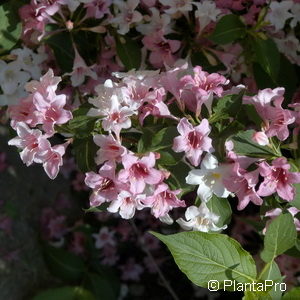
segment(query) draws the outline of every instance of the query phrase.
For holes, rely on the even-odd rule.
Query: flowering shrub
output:
[[[293,279],[295,274],[286,273],[282,263],[285,256],[299,257],[299,232],[300,192],[299,139],[300,119],[299,79],[300,51],[299,37],[300,1],[240,1],[116,0],[32,0],[23,5],[13,0],[2,4],[0,12],[4,34],[1,41],[0,98],[15,134],[8,144],[19,148],[21,160],[27,165],[41,164],[49,178],[55,179],[61,171],[68,174],[66,163],[73,157],[81,173],[73,181],[74,190],[90,190],[88,213],[113,214],[124,220],[117,231],[105,225],[95,232],[78,225],[68,228],[64,225],[65,218],[50,208],[43,213],[42,227],[47,241],[46,251],[51,257],[59,256],[78,271],[75,275],[63,274],[63,278],[77,283],[82,277],[83,263],[78,257],[86,257],[87,247],[100,251],[103,265],[114,265],[118,259],[116,233],[123,235],[128,224],[138,231],[133,219],[147,220],[148,229],[160,230],[157,224],[164,223],[170,235],[153,232],[146,239],[157,238],[166,244],[179,268],[196,285],[207,288],[210,280],[218,280],[218,289],[237,290],[228,285],[229,279],[241,284],[262,284],[267,280],[281,285],[289,275],[289,288],[299,284]],[[249,217],[235,222],[252,223],[263,242],[259,257],[250,255],[233,237],[240,241],[239,232],[232,231],[231,217],[237,218],[243,210],[250,212]],[[83,299],[103,298],[89,286],[91,282],[105,280],[93,271],[88,285],[62,289],[60,293],[72,293]],[[243,290],[245,299],[280,299],[283,291],[272,287]],[[132,257],[121,267],[123,280],[137,280],[145,270]],[[283,299],[299,299],[299,289],[295,288],[284,294]],[[176,295],[159,270],[156,269],[174,300]],[[154,266],[151,252],[146,263],[149,273]],[[66,239],[70,240],[70,256],[65,253]],[[254,222],[248,218],[259,216]],[[110,294],[110,300],[119,296]]]

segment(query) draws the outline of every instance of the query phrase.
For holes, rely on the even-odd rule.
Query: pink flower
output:
[[[143,158],[139,159],[135,156],[131,154],[128,154],[122,157],[122,162],[125,169],[122,169],[119,173],[119,180],[124,183],[129,182],[130,184],[130,191],[135,194],[142,193],[144,190],[146,184],[156,184],[160,182],[163,178],[162,173],[154,168],[155,164],[155,156],[152,151],[149,155],[143,157]]]
[[[94,172],[90,172],[86,173],[85,184],[89,187],[93,189],[93,191],[90,197],[90,206],[98,206],[106,201],[110,201],[116,199],[118,192],[118,185],[119,185],[118,181],[115,177],[115,164],[112,162],[106,162],[100,169],[97,174]]]
[[[163,99],[166,93],[163,87],[160,88],[157,88],[155,91],[149,92],[144,100],[144,102],[142,106],[140,106],[139,111],[139,120],[142,125],[144,120],[148,115],[152,115],[158,117],[172,117],[167,105],[163,102]]]
[[[109,7],[112,4],[112,0],[93,0],[93,1],[86,3],[85,3],[84,7],[87,8],[87,16],[90,17],[98,19],[102,19],[105,14],[110,14]]]
[[[223,91],[223,85],[229,84],[227,79],[223,76],[219,74],[215,73],[210,74],[202,70],[200,66],[193,67],[194,75],[195,76],[187,75],[181,78],[181,81],[183,85],[182,92],[181,96],[189,110],[193,111],[199,116],[203,102],[207,107],[210,112],[213,99],[214,94],[221,98]]]
[[[55,77],[52,69],[49,69],[47,73],[46,73],[41,77],[39,81],[33,80],[29,82],[25,85],[25,89],[29,92],[34,94],[36,92],[46,97],[50,94],[52,95],[57,89],[58,85],[61,80],[61,77],[56,76]]]
[[[144,200],[143,199],[143,203],[149,207],[151,207],[151,213],[157,218],[159,218],[165,216],[171,210],[176,207],[184,207],[186,206],[184,201],[177,198],[176,194],[177,195],[182,191],[178,190],[171,191],[166,183],[160,183],[156,188],[153,195],[148,197]]]
[[[55,131],[54,130],[54,124],[63,124],[67,122],[72,118],[72,114],[70,111],[63,109],[66,103],[66,96],[62,94],[63,95],[56,95],[54,94],[46,98],[41,94],[37,92],[33,96],[33,102],[35,106],[37,113],[40,119],[39,123],[42,123],[43,128],[45,132],[49,135],[53,135]]]
[[[109,231],[108,227],[102,227],[97,234],[92,234],[93,238],[95,238],[95,247],[98,249],[100,249],[107,245],[114,246],[116,244],[114,236],[114,232],[110,231]]]
[[[282,108],[281,105],[283,101],[283,97],[282,99],[278,99],[277,101],[274,101],[274,107],[270,107],[268,111],[267,112],[267,117],[270,123],[266,128],[266,133],[268,137],[277,136],[277,138],[281,141],[286,140],[289,136],[289,132],[288,125],[292,124],[295,122],[295,118],[292,111],[285,109]]]
[[[184,151],[187,158],[191,163],[192,165],[197,166],[200,164],[201,156],[203,151],[212,152],[213,148],[212,147],[212,140],[208,136],[211,130],[207,119],[203,119],[199,125],[195,127],[192,126],[186,118],[182,118],[178,124],[177,129],[180,135],[174,139],[173,147],[172,149],[176,152],[182,152]]]
[[[259,196],[268,196],[276,192],[277,192],[280,197],[285,200],[290,201],[294,200],[295,194],[295,188],[291,185],[295,183],[300,183],[300,172],[289,172],[290,166],[287,162],[287,159],[283,157],[277,158],[272,162],[272,166],[265,162],[259,164],[260,173],[264,180],[261,184],[257,192]]]
[[[161,74],[161,76],[160,81],[164,88],[174,96],[177,102],[180,109],[184,111],[184,103],[182,99],[181,98],[181,94],[184,84],[180,79],[185,72],[188,67],[187,63],[171,69],[170,69],[164,73]]]
[[[296,121],[292,111],[287,109],[283,109],[281,106],[284,99],[283,96],[285,89],[280,87],[275,89],[268,89],[260,90],[257,95],[252,97],[246,96],[244,98],[245,103],[253,103],[258,113],[265,122],[265,133],[268,137],[277,136],[279,140],[283,141],[288,138],[289,134],[288,126]]]
[[[258,132],[255,132],[252,137],[252,140],[262,146],[265,146],[269,144],[269,141],[267,135],[262,131]]]
[[[119,194],[116,200],[113,200],[107,210],[112,213],[115,213],[119,211],[120,216],[124,219],[130,219],[134,216],[136,209],[140,210],[144,208],[144,205],[142,205],[142,202],[145,197],[146,196],[142,194],[138,195],[134,195],[126,190],[122,190]]]
[[[150,63],[157,68],[163,67],[164,63],[170,66],[173,66],[176,60],[173,54],[178,51],[181,45],[181,42],[177,40],[170,40],[165,38],[162,31],[158,31],[146,36],[142,40],[143,43],[148,50],[152,51],[149,58]]]
[[[225,186],[229,191],[234,193],[238,198],[239,202],[238,206],[238,210],[242,210],[251,202],[257,205],[262,205],[263,201],[258,195],[255,189],[256,184],[257,186],[258,180],[259,170],[251,171],[253,172],[248,172],[240,167],[239,163],[234,163],[231,170],[231,173],[225,178],[223,180]]]
[[[7,144],[15,146],[21,149],[20,156],[23,162],[28,166],[35,162],[42,163],[41,159],[37,157],[40,156],[50,149],[51,145],[45,136],[43,136],[41,131],[37,129],[30,129],[25,123],[20,122],[16,126],[18,136],[10,140]]]
[[[63,160],[62,158],[65,153],[65,150],[68,144],[69,143],[64,143],[66,144],[57,145],[53,146],[53,147],[48,149],[45,153],[39,156],[42,159],[43,163],[43,167],[46,173],[51,179],[55,179],[57,176],[60,168],[63,164]]]
[[[108,160],[111,161],[113,160],[120,161],[122,157],[126,154],[127,150],[127,149],[121,145],[121,143],[114,138],[113,135],[109,134],[110,135],[96,135],[93,137],[94,143],[100,147],[100,148],[97,152],[97,156],[95,160],[98,165]]]
[[[23,97],[17,105],[13,105],[8,108],[8,112],[11,119],[11,127],[15,129],[16,129],[16,127],[19,122],[23,122],[27,124],[31,127],[34,127],[41,122],[40,116],[36,113],[36,108],[33,103],[33,97],[34,96],[30,95],[28,97],[24,98]]]

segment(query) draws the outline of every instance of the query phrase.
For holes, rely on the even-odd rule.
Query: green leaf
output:
[[[107,203],[104,203],[96,207],[90,207],[87,209],[83,209],[85,213],[94,212],[101,212],[106,211],[106,210],[110,204],[111,203],[105,202]]]
[[[272,158],[277,155],[277,154],[273,152],[271,148],[267,146],[261,146],[258,144],[252,141],[252,136],[255,131],[253,130],[248,130],[238,133],[237,135],[233,136],[230,138],[234,144],[234,151],[236,154],[248,156],[253,157],[257,157],[261,158],[263,157],[268,158]]]
[[[57,62],[63,73],[70,72],[72,71],[74,62],[75,54],[72,43],[71,36],[69,32],[61,32],[61,33],[50,35],[50,37],[45,40],[46,44],[48,44],[53,51]]]
[[[183,194],[184,193],[195,190],[195,186],[187,184],[185,179],[191,169],[185,162],[181,161],[177,164],[172,166],[168,166],[168,171],[170,172],[170,176],[166,181],[171,187],[173,189],[182,189]]]
[[[290,205],[295,207],[299,209],[300,209],[300,183],[296,183],[298,184],[293,184],[294,188],[295,186],[296,191],[294,200],[290,202]],[[299,172],[300,170],[299,164],[300,160],[299,159],[295,160],[289,159],[288,161],[291,167],[290,171],[293,172]]]
[[[220,288],[224,288],[224,280],[234,280],[240,283],[250,283],[256,280],[256,267],[253,259],[249,253],[245,251],[237,241],[225,235],[200,232],[184,232],[167,236],[152,232],[153,236],[154,235],[167,245],[176,263],[182,272],[195,284],[207,288],[209,280],[214,279],[220,283]]]
[[[18,9],[23,5],[21,1],[12,0],[5,3],[0,6],[0,54],[1,54],[12,49],[18,41],[21,35],[22,29],[18,13]]]
[[[152,151],[155,151],[169,147],[172,147],[174,138],[179,135],[179,134],[176,127],[174,126],[170,126],[172,127],[168,127],[164,128],[158,132],[153,136],[151,146],[150,146]]]
[[[296,287],[292,289],[283,295],[282,299],[285,300],[295,300],[300,299],[300,287]]]
[[[217,44],[221,44],[221,45],[230,43],[240,38],[243,38],[246,32],[246,28],[245,26],[238,16],[233,14],[231,14],[223,17],[219,20],[214,31],[208,38]]]
[[[242,105],[242,99],[245,91],[241,91],[239,94],[227,95],[217,100],[216,104],[213,108],[213,115],[209,118],[209,122],[211,123],[224,119],[231,117],[236,117],[240,110]]]
[[[271,78],[275,83],[278,76],[278,75],[280,67],[280,54],[276,45],[273,40],[269,39],[264,40],[262,39],[255,39],[253,42],[253,49],[255,53],[256,57],[256,61],[259,63],[262,68]]]
[[[65,287],[49,289],[40,293],[33,298],[32,300],[96,300],[94,296],[88,291],[80,287],[73,287],[67,286]]]
[[[181,158],[182,160],[183,155],[182,153],[178,153],[165,151],[160,151],[160,157],[158,161],[156,162],[160,165],[165,166],[170,166],[175,165],[180,162]]]
[[[222,226],[229,223],[232,213],[231,207],[228,200],[224,198],[219,198],[215,195],[213,195],[211,199],[207,202],[207,206],[209,210],[219,216],[220,216],[217,226],[221,227]]]
[[[73,154],[74,152],[76,162],[79,168],[82,172],[85,172],[95,170],[96,165],[95,162],[95,158],[98,147],[97,146],[93,141],[93,139],[90,135],[90,137],[82,139],[75,139],[73,143]]]
[[[155,127],[151,127],[143,128],[143,134],[138,145],[138,152],[142,152],[157,151],[168,148],[172,148],[174,138],[179,135],[179,134],[176,127],[175,126],[171,126],[162,129],[157,132],[157,128]]]
[[[82,276],[85,269],[85,266],[81,258],[65,250],[48,245],[43,246],[45,260],[50,271],[53,275],[58,277],[64,280],[72,282],[80,280]]]
[[[107,300],[117,300],[119,297],[119,289],[116,289],[116,287],[114,283],[110,277],[103,276],[103,277],[99,275],[96,273],[87,273],[83,283],[84,287],[91,291],[92,291],[96,298],[96,299]]]
[[[254,62],[252,65],[253,67],[253,73],[256,84],[258,88],[258,89],[273,88],[277,87],[278,86],[270,76],[263,68],[259,63]]]
[[[272,220],[267,229],[264,240],[264,248],[261,253],[261,257],[265,262],[269,262],[273,260],[277,256],[283,253],[295,245],[297,234],[293,218],[290,213],[286,213],[279,216]]]
[[[279,283],[281,283],[283,278],[281,275],[280,269],[279,268],[275,261],[272,261],[267,264],[266,264],[259,277],[260,281],[263,283],[268,280],[272,280],[273,282],[273,287],[268,287],[268,289],[258,293],[256,293],[257,299],[262,300],[269,298],[269,299],[274,300],[280,300],[282,292],[280,290],[279,286],[274,284]]]
[[[95,126],[95,122],[97,121],[97,118],[92,117],[84,115],[79,116],[73,118],[73,119],[69,121],[69,126],[68,126],[71,131],[74,132],[75,137],[80,138],[84,138],[90,136],[92,131],[93,131]]]
[[[123,64],[127,70],[135,69],[139,69],[141,62],[141,47],[138,42],[127,36],[120,36],[116,38],[116,48],[117,54]]]

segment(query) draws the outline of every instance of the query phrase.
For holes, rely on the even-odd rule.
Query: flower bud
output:
[[[262,131],[258,132],[255,132],[252,137],[252,140],[262,146],[265,146],[269,144],[269,142],[268,138],[264,132]]]

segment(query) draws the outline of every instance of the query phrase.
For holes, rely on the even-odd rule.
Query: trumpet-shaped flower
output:
[[[283,199],[287,201],[292,201],[295,196],[295,189],[292,184],[296,183],[300,183],[300,172],[289,172],[290,166],[288,163],[286,158],[282,157],[280,158],[276,158],[272,163],[271,167],[267,162],[263,162],[259,164],[260,175],[265,179],[261,184],[257,192],[259,196],[268,196],[276,192],[277,192],[279,196]]]
[[[95,135],[93,139],[96,145],[97,145],[101,148],[97,151],[97,156],[95,160],[98,165],[108,160],[108,161],[117,160],[115,161],[120,161],[122,156],[126,154],[127,151],[126,148],[121,145],[119,141],[115,140],[115,139],[111,134],[107,136],[105,135]]]
[[[65,153],[66,148],[68,144],[66,142],[65,144],[57,145],[53,146],[53,147],[48,149],[44,154],[40,156],[43,162],[43,167],[46,173],[49,177],[49,178],[54,179],[56,178],[59,172],[60,167],[63,165],[63,160],[62,158]]]
[[[11,95],[15,93],[19,86],[25,84],[30,78],[30,73],[26,72],[20,70],[21,68],[20,64],[16,61],[8,63],[8,64],[3,61],[3,60],[0,60],[0,84],[4,94],[6,94]]]
[[[133,23],[137,23],[141,22],[143,18],[139,11],[134,10],[136,9],[136,8],[139,4],[139,0],[129,0],[125,1],[115,0],[114,3],[116,7],[119,12],[115,15],[117,16],[111,20],[111,23],[117,25],[119,29],[118,28],[118,33],[123,35],[130,31],[130,27]]]
[[[228,175],[229,171],[229,165],[223,164],[219,165],[216,157],[209,153],[207,153],[203,159],[201,163],[201,168],[197,169],[191,170],[186,178],[186,183],[194,185],[199,185],[197,192],[198,195],[203,202],[208,202],[211,197],[215,194],[219,197],[225,198],[229,196],[230,192],[226,189],[223,183],[223,179]]]
[[[256,192],[255,188],[258,182],[259,169],[258,169],[251,172],[247,172],[247,171],[241,168],[239,163],[234,163],[231,171],[228,175],[223,181],[225,186],[229,191],[234,193],[238,197],[239,203],[237,208],[240,210],[244,209],[248,205],[250,201],[257,205],[262,205],[263,201]]]
[[[41,131],[37,129],[30,129],[25,123],[21,122],[16,125],[16,129],[18,136],[10,140],[7,144],[15,146],[21,149],[20,156],[23,162],[28,166],[35,162],[41,163],[43,161],[39,157],[49,150],[51,146],[49,142],[45,136],[43,136]]]
[[[177,198],[177,196],[180,192],[180,190],[170,190],[168,185],[164,183],[160,183],[156,188],[153,195],[146,198],[143,202],[147,207],[151,207],[151,211],[153,215],[157,218],[163,217],[167,215],[169,211],[173,209],[175,207],[184,207],[186,206],[184,201]]]
[[[77,87],[83,84],[84,81],[86,76],[90,77],[95,80],[97,79],[97,75],[93,70],[92,72],[91,66],[87,66],[85,62],[78,52],[76,48],[75,51],[75,56],[73,68],[72,72],[66,74],[71,76],[71,82],[73,87]]]
[[[89,187],[93,189],[93,191],[90,197],[90,206],[98,206],[105,202],[111,201],[117,198],[119,183],[115,175],[115,164],[112,162],[106,162],[100,169],[97,174],[94,172],[90,172],[86,173],[85,184]]]
[[[124,190],[122,190],[118,195],[116,200],[113,200],[107,210],[112,213],[115,213],[119,211],[120,216],[124,219],[131,219],[134,215],[136,210],[140,210],[144,208],[145,207],[142,203],[142,202],[145,198],[144,194],[135,195],[128,191]]]
[[[150,154],[139,159],[135,156],[131,154],[127,154],[122,157],[122,161],[124,168],[119,173],[119,180],[124,183],[129,182],[130,184],[130,191],[135,194],[141,193],[144,191],[146,184],[158,184],[163,178],[162,173],[154,168],[155,164],[155,155],[151,152]]]
[[[213,150],[212,145],[212,140],[208,136],[211,130],[207,119],[203,119],[199,125],[195,127],[192,126],[186,118],[182,118],[177,127],[178,132],[181,134],[177,137],[174,140],[172,149],[176,152],[185,152],[186,158],[190,161],[192,165],[197,166],[200,164],[201,156],[204,151],[210,152]]]
[[[210,211],[205,203],[203,203],[199,206],[201,207],[191,206],[186,209],[185,216],[186,221],[182,218],[179,218],[176,222],[185,230],[190,230],[206,232],[215,231],[219,231],[227,229],[227,225],[221,226],[223,227],[219,227],[215,224],[219,222],[219,216],[218,216]]]
[[[63,95],[58,95],[52,94],[52,98],[48,97],[46,98],[41,94],[37,92],[33,95],[33,103],[36,109],[36,113],[40,119],[39,123],[42,123],[43,129],[48,135],[52,135],[54,132],[54,124],[63,124],[67,122],[72,118],[72,114],[70,111],[63,109],[66,103],[66,96],[62,94]]]

